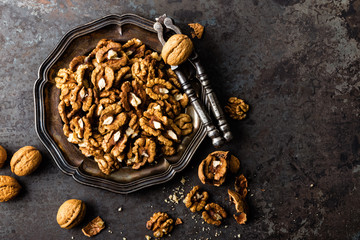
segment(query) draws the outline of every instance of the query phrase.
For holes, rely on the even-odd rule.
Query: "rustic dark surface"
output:
[[[99,215],[106,221],[107,228],[94,239],[144,239],[145,234],[152,235],[145,227],[145,223],[155,211],[165,211],[174,217],[182,217],[184,224],[175,228],[169,239],[299,239],[360,239],[360,194],[358,190],[360,178],[359,101],[360,27],[360,1],[356,0],[292,0],[194,1],[188,0],[144,1],[8,0],[0,0],[0,7],[0,142],[8,151],[9,156],[25,144],[38,147],[43,154],[44,160],[39,170],[27,177],[16,177],[24,188],[20,196],[13,201],[0,204],[0,239],[85,239],[79,227],[71,230],[60,229],[56,222],[57,209],[66,199],[75,198],[84,200],[88,207],[86,222]],[[72,178],[61,173],[37,137],[34,129],[33,86],[39,65],[56,45],[64,33],[74,27],[112,13],[133,13],[152,19],[164,13],[174,18],[177,24],[188,31],[186,23],[198,22],[205,26],[204,39],[195,43],[222,103],[230,96],[237,96],[247,100],[251,107],[250,116],[244,121],[231,123],[235,138],[232,143],[222,149],[231,151],[241,159],[241,171],[248,177],[250,190],[248,199],[251,209],[251,216],[247,225],[237,225],[231,215],[220,228],[203,224],[199,214],[191,214],[182,203],[176,204],[164,202],[177,186],[188,192],[192,186],[200,183],[197,177],[197,166],[206,155],[214,150],[208,139],[203,142],[186,170],[176,176],[170,182],[127,195],[120,195],[78,184]],[[229,214],[234,212],[233,206],[228,203],[227,188],[232,187],[233,179],[229,178],[225,186],[217,187],[205,186],[214,201],[224,206]],[[0,174],[14,176],[7,165]],[[183,175],[187,181],[184,186],[180,182]]]

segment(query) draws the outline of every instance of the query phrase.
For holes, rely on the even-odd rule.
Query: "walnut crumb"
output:
[[[119,207],[118,210],[118,212],[121,212],[122,211],[122,207]]]
[[[183,186],[186,182],[186,180],[183,176],[181,180],[182,181],[180,181]]]

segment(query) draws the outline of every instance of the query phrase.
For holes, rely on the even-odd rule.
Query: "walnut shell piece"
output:
[[[240,167],[240,162],[238,158],[233,155],[231,155],[229,159],[229,169],[231,172],[231,173],[235,174],[239,171]]]
[[[184,202],[186,207],[190,209],[191,212],[194,212],[201,211],[204,207],[209,196],[207,192],[205,191],[204,191],[201,193],[200,194],[199,187],[200,186],[194,186],[192,190],[188,193],[183,202]]]
[[[200,25],[202,24],[196,23],[191,23],[187,25],[190,26],[193,30],[193,32],[191,32],[192,38],[198,37],[196,38],[201,39],[204,31],[204,26]]]
[[[215,151],[207,156],[201,163],[199,166],[198,171],[198,175],[200,180],[203,184],[207,183],[215,186],[219,186],[222,185],[225,180],[228,167],[228,153],[230,152],[220,151]]]
[[[12,199],[18,195],[22,187],[21,186],[14,177],[6,176],[2,175],[4,176],[0,176],[0,202],[4,202],[8,201]]]
[[[239,193],[242,198],[245,198],[247,194],[248,190],[247,192],[248,183],[247,180],[243,174],[242,174],[237,177],[236,176],[235,183],[235,191]]]
[[[70,229],[79,224],[83,219],[85,215],[86,211],[86,206],[84,202],[80,200],[76,199],[70,199],[66,201],[59,207],[57,214],[57,222],[60,226],[61,228]]]
[[[7,158],[7,153],[5,149],[0,145],[0,167],[1,169],[4,165]]]
[[[249,212],[249,208],[244,198],[238,193],[229,189],[228,192],[230,201],[234,203],[235,204],[235,208],[237,213],[240,213],[240,215],[233,214],[236,221],[240,224],[245,224],[245,223],[247,220],[247,216]]]
[[[217,226],[221,225],[221,220],[227,217],[227,214],[223,208],[219,205],[215,203],[210,203],[205,206],[205,211],[202,212],[202,217],[208,224],[212,224]]]
[[[249,109],[249,105],[245,103],[245,101],[241,99],[234,97],[232,97],[228,99],[228,103],[226,107],[225,105],[225,110],[229,115],[232,118],[236,120],[240,120],[244,119],[247,115],[245,114],[247,113]]]
[[[102,231],[105,227],[105,222],[98,216],[90,222],[84,227],[82,229],[83,234],[88,237],[91,237],[96,235]]]
[[[13,156],[10,162],[11,170],[13,173],[19,176],[23,176],[28,175],[35,171],[38,167],[40,164],[42,160],[42,156],[40,152],[34,147],[30,146],[26,146],[24,147],[19,149]]]
[[[181,34],[175,34],[170,37],[164,45],[162,49],[161,55],[165,63],[166,63],[173,66],[179,65],[185,61],[187,60],[187,59],[191,54],[193,50],[193,44],[189,37],[187,35]]]
[[[159,212],[155,213],[154,213],[152,217],[150,219],[146,224],[146,228],[153,231],[154,237],[159,238],[160,238],[169,233],[172,231],[174,222],[172,218],[169,217],[167,213]]]

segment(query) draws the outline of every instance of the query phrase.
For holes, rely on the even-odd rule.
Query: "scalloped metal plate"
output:
[[[85,157],[75,145],[67,142],[61,128],[62,123],[57,110],[59,91],[55,88],[53,79],[58,69],[66,66],[73,57],[84,54],[91,50],[101,38],[109,38],[118,41],[124,41],[133,37],[138,37],[151,48],[157,51],[161,52],[161,45],[157,39],[156,33],[153,29],[154,22],[133,14],[110,15],[72,29],[64,35],[56,47],[41,65],[38,72],[38,78],[35,83],[34,88],[35,120],[36,131],[41,141],[50,153],[60,170],[66,174],[70,175],[79,183],[90,186],[108,190],[116,193],[125,194],[139,190],[146,187],[167,182],[178,172],[182,171],[188,164],[196,150],[206,135],[205,129],[191,105],[186,111],[194,118],[194,131],[189,137],[185,137],[179,148],[178,153],[175,157],[159,159],[158,164],[146,167],[140,170],[133,170],[129,168],[123,168],[109,176],[104,175],[98,170],[97,165],[94,161]],[[198,94],[204,101],[204,89],[199,85],[193,83],[198,90]],[[189,70],[187,75],[190,79],[194,74]],[[205,101],[208,108],[210,103]]]

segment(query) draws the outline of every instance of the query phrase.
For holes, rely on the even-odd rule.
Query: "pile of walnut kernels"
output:
[[[152,163],[159,154],[170,156],[175,154],[177,144],[181,142],[182,137],[191,133],[193,129],[191,117],[184,112],[188,102],[188,97],[182,90],[176,75],[161,59],[157,53],[146,49],[145,45],[138,39],[132,39],[122,45],[113,41],[104,39],[99,41],[95,49],[87,56],[78,56],[71,61],[68,68],[64,68],[59,70],[55,79],[56,85],[61,91],[58,108],[63,124],[63,130],[69,142],[76,144],[85,156],[94,158],[103,173],[108,174],[123,166],[128,166],[138,170],[147,163]]]

